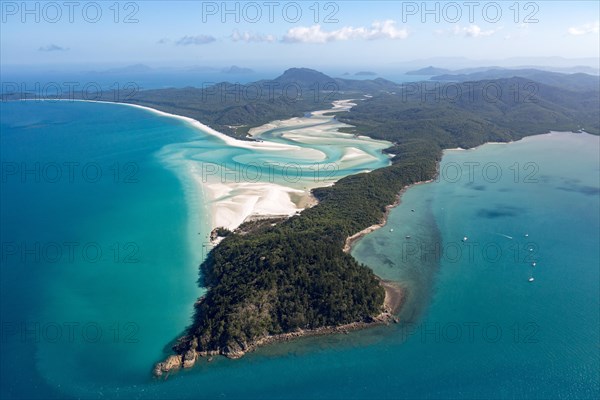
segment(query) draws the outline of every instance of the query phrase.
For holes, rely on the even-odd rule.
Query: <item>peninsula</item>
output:
[[[350,111],[330,112],[336,119],[349,125],[343,132],[389,141],[393,145],[384,151],[392,156],[390,166],[345,177],[331,186],[312,189],[312,195],[319,203],[297,214],[276,220],[262,219],[244,223],[224,238],[209,254],[200,267],[200,284],[207,288],[206,295],[196,302],[193,321],[173,347],[174,354],[154,367],[155,376],[194,365],[200,357],[219,355],[236,358],[264,344],[305,335],[338,332],[394,321],[394,315],[407,295],[399,285],[382,282],[369,267],[358,263],[348,252],[352,240],[384,223],[387,210],[396,203],[402,190],[410,185],[432,179],[444,149],[473,147],[489,142],[507,142],[554,130],[600,132],[598,77],[538,72],[527,77],[517,76],[447,83],[429,81],[398,84],[380,78],[360,81],[333,78],[314,70],[293,68],[273,80],[236,86],[237,90],[274,88],[266,98],[224,97],[218,94],[235,86],[225,82],[203,90],[194,88],[149,90],[133,94],[119,93],[119,101],[148,107],[198,120],[218,131],[238,139],[257,140],[248,134],[252,129],[274,121],[328,108],[334,100],[353,99],[356,104]],[[287,84],[301,89],[293,101],[283,94]],[[95,100],[116,101],[113,94]]]
[[[531,80],[516,78],[459,83],[462,94],[459,100],[423,98],[412,86],[372,81],[361,81],[362,89],[354,87],[354,95],[361,94],[357,105],[348,112],[336,114],[337,119],[353,126],[345,131],[391,141],[393,146],[385,151],[394,155],[391,166],[341,179],[334,186],[313,189],[318,205],[288,219],[255,221],[244,224],[215,247],[201,266],[201,283],[208,288],[207,294],[196,303],[193,323],[173,348],[175,354],[155,366],[154,373],[158,376],[179,368],[192,366],[198,358],[216,355],[238,358],[261,345],[302,336],[344,331],[392,321],[406,294],[399,286],[381,282],[368,267],[357,263],[348,252],[352,239],[385,223],[386,211],[395,204],[402,189],[412,184],[432,179],[444,148],[470,148],[488,142],[507,142],[557,129],[578,131],[583,128],[592,133],[599,133],[598,121],[599,97],[597,88],[576,92],[536,82],[536,93],[524,100],[514,96],[510,88],[531,86]],[[316,79],[333,82],[337,81],[312,70],[289,70],[277,80],[284,81],[291,77],[306,88]],[[492,103],[480,91],[484,85],[495,85],[506,95]],[[302,110],[310,104],[295,105],[296,110]],[[378,85],[382,85],[379,90],[371,90]],[[349,88],[354,84],[343,82]]]

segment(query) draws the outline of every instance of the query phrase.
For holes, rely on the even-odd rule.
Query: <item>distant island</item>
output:
[[[438,68],[431,66],[423,68],[417,70],[406,72],[407,75],[420,75],[424,76],[433,75],[438,75],[451,73],[453,71],[446,69],[442,68]]]
[[[464,68],[453,70],[431,66],[406,72],[406,75],[419,75],[423,76],[446,75],[459,75],[479,73],[484,73],[488,71],[497,71],[501,70],[509,72],[512,71],[517,73],[511,76],[524,76],[520,74],[520,71],[533,70],[545,73],[548,72],[552,72],[566,74],[572,74],[583,73],[596,76],[600,75],[600,69],[588,66],[562,67],[550,67],[530,66],[510,67],[486,66]]]
[[[240,67],[233,65],[233,66],[226,68],[222,69],[221,71],[222,73],[231,74],[246,74],[255,72],[250,68]]]
[[[563,88],[569,90],[593,90],[598,84],[598,76],[581,73],[566,74],[556,72],[542,71],[535,69],[504,69],[494,68],[479,71],[459,73],[459,70],[454,73],[438,75],[430,79],[437,81],[476,81],[518,77],[530,79],[533,82],[540,83]]]
[[[370,71],[360,71],[355,73],[355,76],[377,76],[378,74],[374,72]]]

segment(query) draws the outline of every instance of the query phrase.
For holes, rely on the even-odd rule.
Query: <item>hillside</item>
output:
[[[415,93],[414,87],[408,85],[396,94],[382,94],[362,101],[348,113],[338,116],[339,120],[358,127],[349,131],[395,142],[413,140],[425,140],[445,148],[458,147],[469,148],[488,141],[506,141],[552,130],[578,131],[583,128],[590,133],[600,134],[600,123],[598,115],[600,107],[600,94],[599,90],[573,91],[538,83],[522,78],[512,78],[464,83],[460,84],[461,95],[454,99],[450,96],[423,96],[425,89]],[[487,95],[483,88],[493,88]],[[445,93],[443,87],[439,93]]]
[[[458,82],[488,80],[518,77],[525,78],[535,82],[558,87],[568,90],[575,91],[600,90],[600,77],[596,75],[591,75],[584,73],[564,74],[564,73],[544,71],[536,69],[496,69],[498,68],[470,73],[450,73],[440,74],[431,78],[431,80],[442,81],[453,81]]]
[[[435,67],[434,66],[431,66],[423,68],[416,70],[406,72],[407,75],[437,75],[448,74],[452,73],[452,71],[448,69]]]
[[[120,97],[122,101],[146,106],[167,112],[187,116],[198,120],[221,132],[237,138],[244,139],[250,129],[274,120],[301,116],[310,111],[329,108],[332,101],[356,96],[360,97],[365,93],[375,94],[399,88],[397,84],[380,78],[373,80],[355,80],[335,79],[317,71],[305,68],[292,68],[273,80],[263,80],[244,85],[224,82],[205,88],[160,89],[140,91],[132,96],[125,93]],[[105,100],[109,101],[113,100],[113,94],[107,94]]]

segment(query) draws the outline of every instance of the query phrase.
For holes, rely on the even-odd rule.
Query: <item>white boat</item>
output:
[[[392,228],[391,227],[390,232],[393,232],[395,230]]]
[[[533,282],[534,280],[533,276],[532,278],[531,276],[528,280],[529,282]]]
[[[530,235],[527,233],[523,236],[528,237]]]
[[[464,242],[466,242],[468,239],[467,235],[466,237],[465,235],[462,240]]]
[[[532,267],[534,267],[538,264],[535,262],[534,262],[532,263]]]

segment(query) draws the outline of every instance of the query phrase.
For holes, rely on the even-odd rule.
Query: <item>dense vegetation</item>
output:
[[[476,81],[496,79],[505,79],[515,77],[525,78],[531,81],[570,90],[584,91],[597,90],[600,82],[598,76],[581,73],[566,74],[555,72],[543,71],[535,69],[511,69],[492,68],[473,72],[465,73],[459,73],[447,71],[442,71],[430,79],[440,81]]]
[[[396,144],[387,151],[395,155],[392,166],[342,179],[333,186],[314,190],[320,204],[290,219],[275,225],[264,223],[249,229],[243,225],[238,233],[230,236],[214,249],[201,267],[204,284],[210,288],[205,298],[197,304],[195,321],[188,333],[191,340],[183,341],[175,349],[182,354],[193,344],[200,350],[217,350],[227,355],[245,350],[256,340],[267,335],[365,320],[381,311],[383,292],[372,272],[342,251],[346,238],[367,227],[381,221],[386,206],[392,203],[403,186],[434,177],[442,149],[459,146],[468,148],[490,141],[507,141],[555,129],[579,129],[582,125],[598,130],[598,93],[577,93],[537,83],[535,94],[527,90],[525,100],[510,94],[510,87],[523,87],[531,81],[518,78],[505,80],[479,82],[480,85],[463,85],[463,97],[452,101],[440,98],[425,100],[410,87],[401,88],[397,93],[382,93],[362,101],[348,113],[339,114],[338,118],[355,126],[350,131],[388,140]],[[490,102],[481,95],[481,86],[491,83],[498,85],[507,95]]]
[[[244,85],[224,82],[205,88],[192,88],[147,90],[132,94],[122,93],[123,101],[147,106],[167,112],[183,115],[199,120],[217,130],[237,138],[244,139],[249,129],[277,119],[286,119],[302,115],[306,112],[328,108],[333,100],[360,96],[368,90],[376,93],[398,87],[395,83],[381,79],[360,81],[336,79],[316,71],[297,68],[292,68],[273,80],[264,80]]]
[[[225,354],[233,354],[247,349],[257,339],[267,335],[368,320],[382,311],[384,292],[377,279],[369,268],[359,264],[349,255],[342,251],[347,237],[369,226],[380,222],[386,206],[393,203],[401,187],[435,175],[437,150],[422,157],[398,162],[392,167],[349,177],[338,182],[334,187],[314,190],[320,204],[273,227],[269,220],[254,227],[249,233],[232,235],[223,240],[211,253],[201,267],[203,284],[210,288],[205,298],[196,305],[196,318],[189,334],[197,339],[198,350],[218,350]],[[183,341],[177,350],[182,353],[188,350],[191,342]],[[247,232],[247,228],[243,225],[239,230]]]
[[[360,81],[336,79],[316,71],[306,69],[292,68],[273,80],[264,80],[244,85],[225,82],[203,88],[164,89],[148,90],[131,93],[124,91],[117,96],[123,102],[133,103],[150,107],[163,111],[191,117],[204,123],[221,132],[243,140],[251,128],[279,119],[286,119],[302,115],[306,112],[329,108],[332,101],[342,98],[352,98],[368,91],[375,93],[399,86],[395,83],[381,79]],[[113,101],[114,93],[105,93],[104,100]]]

